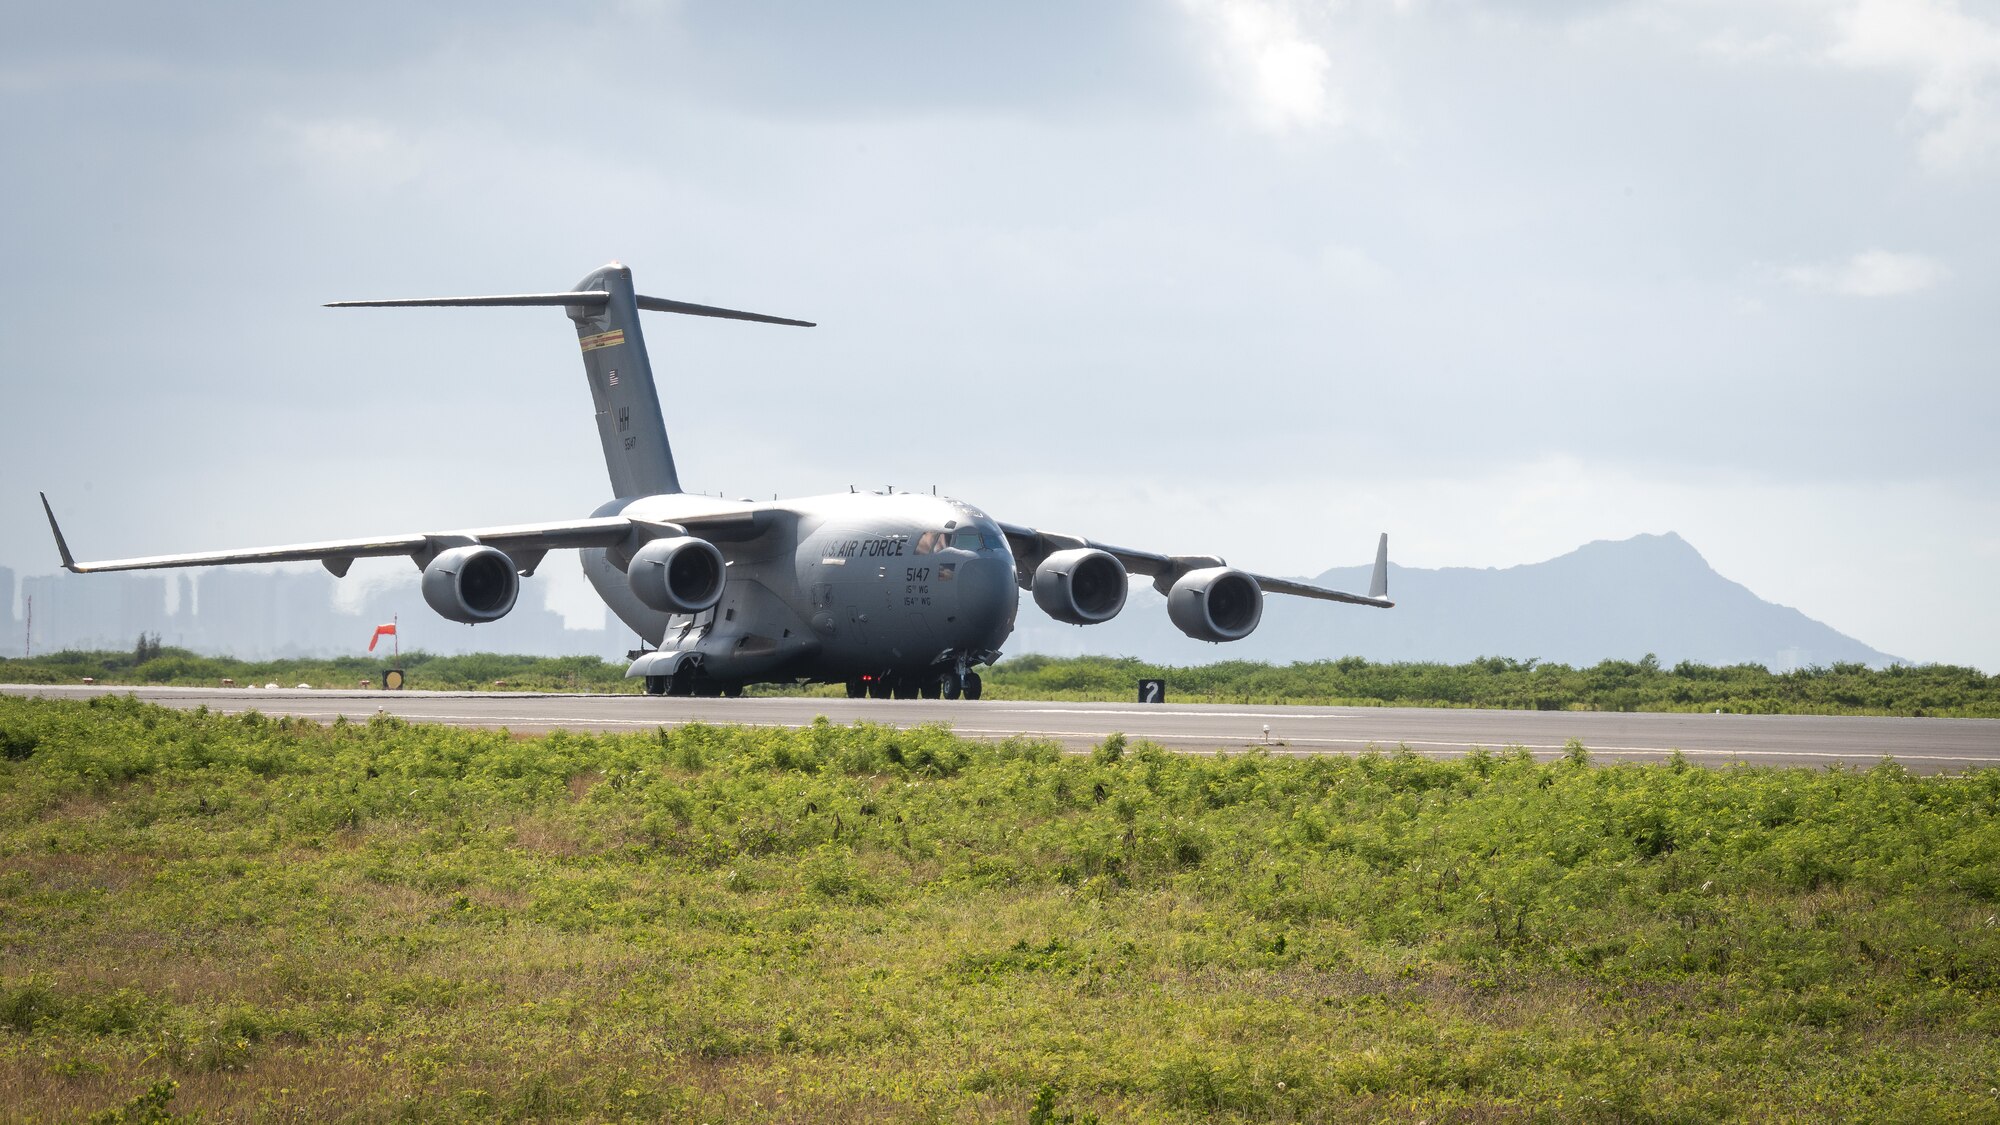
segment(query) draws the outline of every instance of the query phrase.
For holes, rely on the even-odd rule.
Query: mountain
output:
[[[1486,655],[1584,666],[1606,659],[1636,660],[1652,652],[1667,666],[1685,660],[1714,665],[1757,663],[1776,670],[1849,661],[1879,666],[1899,661],[1798,612],[1760,599],[1747,588],[1716,573],[1692,546],[1672,532],[1591,543],[1552,560],[1502,569],[1390,567],[1390,594],[1398,608],[1386,611],[1281,597],[1268,598],[1259,629],[1244,641],[1218,646],[1185,638],[1167,622],[1164,600],[1145,585],[1136,586],[1123,613],[1108,624],[1083,628],[1054,623],[1025,596],[1010,653],[1126,655],[1175,666],[1239,659],[1280,663],[1358,656],[1371,660],[1460,663]],[[1327,570],[1311,581],[1338,589],[1366,590],[1370,568],[1358,566]]]

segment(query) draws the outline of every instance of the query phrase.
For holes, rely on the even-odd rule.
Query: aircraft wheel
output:
[[[722,695],[727,698],[740,698],[744,690],[743,685],[739,683],[732,683],[722,688]]]
[[[932,700],[940,698],[942,687],[941,679],[932,678],[924,681],[920,684],[919,693],[923,699]]]
[[[955,700],[959,698],[962,692],[962,682],[956,671],[951,671],[944,674],[940,685],[942,697],[948,700]]]
[[[684,666],[671,675],[666,694],[683,697],[693,695],[694,675],[690,668]]]
[[[969,671],[965,676],[963,694],[966,699],[975,701],[981,698],[983,686],[982,681],[978,673]]]
[[[868,696],[873,699],[886,699],[890,697],[891,691],[889,683],[884,679],[878,678],[868,682]]]
[[[846,681],[846,694],[848,699],[856,699],[865,698],[867,694],[866,684],[858,678],[852,678]]]
[[[644,688],[647,694],[657,696],[665,694],[668,688],[668,677],[662,676],[649,675],[644,678]]]
[[[896,699],[909,699],[916,698],[919,694],[918,689],[914,682],[907,676],[900,676],[895,680],[894,695]]]

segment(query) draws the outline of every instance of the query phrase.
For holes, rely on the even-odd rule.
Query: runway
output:
[[[1597,762],[1662,760],[1678,749],[1691,761],[1713,766],[1737,764],[1865,768],[1890,756],[1912,772],[1941,773],[2000,765],[2000,720],[1261,706],[1256,705],[1071,703],[783,698],[700,699],[615,695],[329,690],[0,685],[7,694],[73,698],[127,693],[160,705],[235,713],[252,710],[331,722],[337,715],[360,721],[382,711],[411,721],[534,732],[553,730],[630,731],[695,722],[800,727],[822,714],[837,723],[947,724],[966,737],[996,740],[1019,735],[1055,741],[1072,750],[1085,750],[1115,731],[1186,753],[1263,749],[1278,754],[1357,753],[1372,748],[1444,756],[1521,746],[1543,759],[1560,756],[1570,738],[1581,742]]]

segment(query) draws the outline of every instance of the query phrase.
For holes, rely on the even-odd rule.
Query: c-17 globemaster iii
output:
[[[640,309],[808,327],[808,322],[637,295],[629,268],[614,262],[593,272],[569,292],[501,296],[338,302],[334,306],[562,306],[576,327],[614,497],[585,519],[85,563],[76,563],[43,496],[64,568],[76,573],[229,564],[317,561],[341,577],[357,557],[409,556],[422,571],[422,596],[438,614],[472,625],[499,619],[514,607],[521,584],[553,549],[578,549],[589,580],[614,613],[651,645],[627,669],[654,694],[732,695],[757,682],[844,682],[850,696],[979,698],[978,665],[994,663],[1014,626],[1019,586],[1056,620],[1081,625],[1107,622],[1124,607],[1131,573],[1147,576],[1168,601],[1168,617],[1187,636],[1214,642],[1240,640],[1256,629],[1266,592],[1386,608],[1387,534],[1381,536],[1367,596],[1244,572],[1213,556],[1159,554],[996,521],[969,503],[930,495],[855,491],[772,502],[731,501],[683,492],[668,440],[638,316]]]

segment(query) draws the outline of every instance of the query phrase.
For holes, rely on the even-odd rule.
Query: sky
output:
[[[1928,0],[1641,0],[1614,2],[1171,0],[953,5],[771,3],[389,4],[7,4],[0,86],[0,566],[42,574],[56,563],[35,493],[46,488],[79,555],[106,557],[577,517],[608,497],[573,330],[555,309],[325,310],[326,300],[558,290],[614,258],[632,266],[641,293],[819,321],[813,330],[650,315],[645,328],[684,484],[743,498],[933,485],[1005,520],[1292,575],[1366,562],[1382,529],[1401,565],[1506,567],[1645,532],[1678,531],[1724,575],[1900,658],[2000,666],[2000,5]],[[598,612],[575,567],[556,562],[531,581],[576,621]]]

